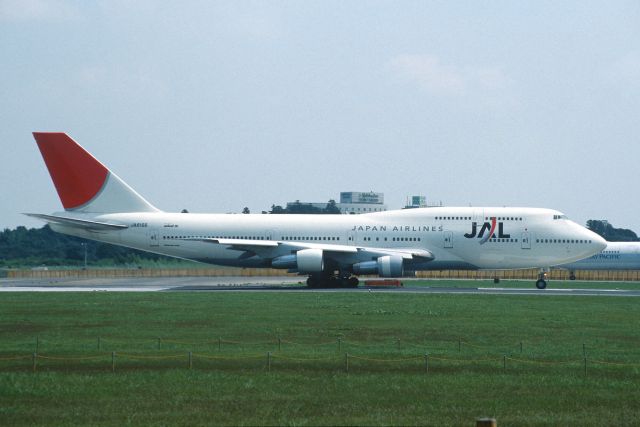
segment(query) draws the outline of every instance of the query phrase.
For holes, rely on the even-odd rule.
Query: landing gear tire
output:
[[[349,276],[351,277],[341,277],[338,281],[339,287],[344,288],[357,288],[359,283],[359,279],[358,278],[354,276]]]
[[[325,287],[330,288],[334,288],[339,287],[342,285],[336,276],[330,276],[325,279]]]
[[[306,282],[308,287],[316,289],[321,288],[355,288],[358,286],[359,282],[358,278],[354,276],[348,277],[340,277],[333,275],[317,274],[313,274],[308,277]]]
[[[576,278],[575,274],[571,273],[569,276],[569,280],[576,280]]]
[[[536,283],[536,287],[539,289],[545,289],[547,285],[547,283],[546,281],[542,279],[538,279]]]
[[[307,280],[306,282],[308,287],[311,288],[317,288],[321,287],[321,284],[322,282],[318,276],[314,275],[310,275]]]
[[[496,277],[493,279],[494,284],[496,284],[500,283],[500,278]]]

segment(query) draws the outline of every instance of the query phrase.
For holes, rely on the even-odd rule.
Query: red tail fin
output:
[[[77,208],[91,201],[100,191],[104,185],[109,172],[107,168],[103,165],[65,133],[50,132],[52,133],[33,132],[34,137],[38,145],[60,198],[65,209],[72,209]]]
[[[51,176],[65,210],[71,210],[86,213],[145,212],[157,212],[158,210],[124,182],[114,173],[96,159],[65,133],[55,133],[33,132],[34,136]]]

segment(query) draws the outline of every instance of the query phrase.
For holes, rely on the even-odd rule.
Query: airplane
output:
[[[546,274],[552,266],[576,261],[602,251],[607,244],[601,237],[570,220],[562,213],[552,209],[507,207],[433,207],[379,212],[356,215],[303,215],[172,213],[160,211],[66,134],[61,132],[33,132],[34,136],[65,211],[50,214],[26,213],[49,223],[54,231],[79,237],[184,259],[225,266],[246,267],[268,267],[306,275],[308,287],[357,287],[360,275],[375,275],[387,278],[410,276],[421,270],[470,269],[540,269],[536,286],[540,289],[547,287]]]
[[[599,253],[575,262],[559,265],[554,268],[569,269],[569,280],[576,280],[575,270],[640,270],[640,242],[607,242],[606,248]]]

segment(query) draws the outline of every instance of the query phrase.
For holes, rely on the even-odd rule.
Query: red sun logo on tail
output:
[[[109,170],[65,133],[57,132],[34,132],[33,134],[53,181],[64,208],[68,210],[76,209],[89,202],[100,192],[107,178]]]

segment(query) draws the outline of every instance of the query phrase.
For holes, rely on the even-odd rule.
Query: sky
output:
[[[21,212],[49,213],[63,209],[31,134],[35,131],[65,131],[158,208],[166,211],[241,212],[246,205],[254,213],[294,200],[321,202],[339,198],[340,191],[383,191],[388,208],[401,208],[409,195],[425,195],[428,202],[452,206],[522,206],[554,208],[583,225],[588,219],[607,219],[615,226],[640,231],[640,199],[635,193],[640,155],[640,3],[636,1],[268,1],[134,1],[0,0],[0,229],[44,225]]]

